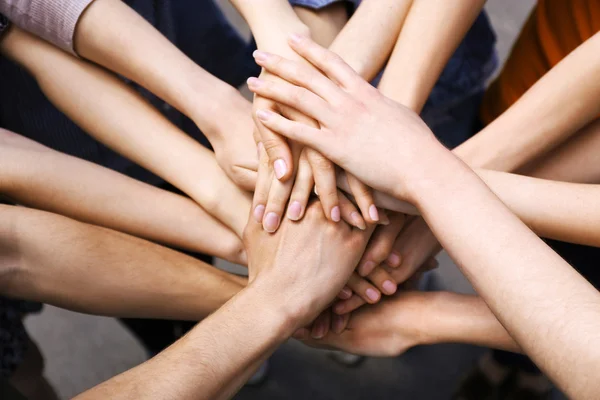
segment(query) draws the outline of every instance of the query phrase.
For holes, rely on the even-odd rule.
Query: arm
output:
[[[239,263],[244,263],[245,256],[241,241],[236,235],[208,214],[190,199],[151,186],[97,165],[60,153],[19,135],[0,129],[0,192],[20,204],[67,216],[80,221],[113,229],[150,240],[196,252],[207,253]]]
[[[153,359],[92,389],[79,397],[83,399],[106,398],[207,399],[223,399],[232,397],[250,375],[257,364],[271,353],[297,329],[316,317],[333,299],[350,275],[368,239],[371,230],[366,232],[354,229],[343,223],[333,224],[324,218],[320,204],[312,204],[301,224],[285,220],[275,234],[265,233],[259,222],[251,216],[245,234],[245,242],[249,255],[250,285],[214,314],[198,325],[182,339]],[[259,183],[269,184],[269,180],[261,179],[261,174],[270,174],[264,161],[258,176]],[[261,159],[266,160],[266,153],[262,148]],[[307,247],[315,250],[310,252],[304,251]]]
[[[568,396],[579,398],[597,398],[600,392],[593,373],[599,366],[600,353],[597,349],[600,338],[600,293],[523,224],[487,187],[473,171],[438,142],[422,120],[412,111],[386,98],[359,77],[349,66],[306,38],[289,41],[294,49],[334,80],[341,88],[307,69],[296,75],[291,71],[301,66],[272,55],[267,56],[261,65],[282,78],[294,80],[297,86],[276,83],[254,87],[255,92],[291,106],[301,107],[302,111],[319,120],[320,129],[304,126],[275,114],[261,114],[261,121],[279,133],[313,147],[372,187],[415,204],[436,236],[498,319],[515,341]],[[369,133],[374,131],[382,133],[375,136]]]
[[[197,320],[209,314],[227,301],[243,287],[243,279],[233,276],[188,256],[131,236],[103,228],[85,224],[55,214],[12,206],[1,206],[0,247],[1,267],[0,272],[0,291],[3,295],[47,303],[79,312],[125,317],[158,318]]]
[[[0,44],[0,50],[28,69],[37,80],[42,90],[53,103],[83,129],[103,143],[160,176],[189,195],[206,210],[241,237],[249,209],[249,196],[234,184],[219,167],[212,153],[197,142],[180,131],[134,91],[113,75],[89,63],[77,59],[34,37],[16,28],[11,29]]]
[[[480,12],[485,2],[484,0],[465,0],[457,2],[450,2],[443,0],[419,0],[412,4],[401,30],[379,86],[380,91],[385,95],[402,104],[418,112],[422,109],[441,72]]]
[[[566,140],[596,117],[600,112],[600,84],[596,78],[600,73],[600,34],[596,34],[577,48],[547,73],[522,96],[516,103],[479,133],[455,149],[455,153],[472,167],[491,169],[511,172],[523,166],[530,161],[544,154]]]
[[[301,338],[308,344],[314,346],[326,346],[360,355],[380,357],[396,357],[414,346],[444,343],[462,343],[494,348],[521,353],[520,348],[498,321],[482,299],[476,296],[466,295],[449,292],[402,292],[376,305],[364,307],[352,313],[345,330],[338,334],[332,331],[322,339],[317,341]]]
[[[75,49],[80,56],[118,73],[138,83],[192,119],[208,139],[215,150],[218,161],[230,178],[248,190],[254,188],[257,163],[252,136],[251,104],[234,88],[220,80],[198,66],[151,25],[123,2],[118,0],[95,0],[81,16],[74,34]]]

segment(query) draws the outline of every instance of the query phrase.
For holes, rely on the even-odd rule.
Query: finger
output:
[[[270,233],[274,233],[279,227],[284,210],[290,196],[294,182],[293,180],[289,180],[286,182],[282,182],[276,179],[273,179],[271,185],[265,209],[263,220],[263,228]]]
[[[268,110],[257,110],[256,116],[264,126],[277,133],[290,139],[301,143],[315,149],[326,156],[331,160],[336,161],[337,152],[334,136],[330,131],[326,133],[320,129],[301,123],[290,120],[278,114]]]
[[[355,71],[336,54],[320,46],[309,38],[295,34],[290,37],[289,42],[291,48],[297,53],[325,74],[331,80],[343,88],[352,89],[364,82]]]
[[[345,330],[348,325],[349,321],[350,321],[351,313],[347,313],[342,315],[339,315],[334,313],[331,318],[332,318],[332,324],[331,328],[332,332],[336,334],[340,334]]]
[[[317,152],[307,147],[305,150],[309,164],[310,164],[317,192],[326,216],[332,221],[337,222],[341,221],[341,211],[339,206],[338,193],[335,168],[334,164]]]
[[[267,126],[263,124],[256,117],[256,113],[253,116],[258,132],[259,141],[262,142],[268,155],[270,164],[275,172],[276,178],[282,181],[287,181],[293,174],[293,160],[290,148],[285,137],[279,135],[273,131]],[[273,110],[267,101],[265,108],[271,108],[271,113]],[[259,102],[259,104],[255,104],[255,107],[262,106],[263,102]]]
[[[265,53],[257,50],[253,54],[257,64],[273,74],[293,84],[307,89],[332,104],[336,104],[346,94],[340,88],[316,69],[307,64],[291,61],[274,54]]]
[[[291,84],[282,80],[266,80],[252,77],[247,80],[248,88],[257,95],[293,108],[313,119],[326,124],[330,122],[335,115],[327,102],[318,96],[308,90]]]
[[[310,337],[311,332],[309,329],[305,328],[301,328],[297,330],[296,330],[292,337],[295,339],[300,340],[308,340]]]
[[[333,310],[335,314],[342,315],[349,313],[357,309],[366,303],[361,297],[356,294],[354,294],[350,299],[346,300],[339,301],[333,306]]]
[[[338,196],[341,212],[342,219],[351,225],[356,227],[361,230],[366,230],[366,224],[364,220],[353,203],[340,191],[338,191]]]
[[[311,335],[313,339],[320,339],[325,336],[328,332],[330,327],[331,321],[331,315],[329,309],[327,309],[319,315],[315,321],[312,330]]]
[[[365,220],[371,223],[375,223],[379,221],[379,215],[377,211],[377,207],[375,205],[371,189],[366,185],[361,182],[351,174],[347,174],[347,179],[351,192]]]
[[[232,178],[234,182],[237,186],[246,191],[253,191],[256,186],[257,180],[257,174],[256,170],[235,166],[231,167],[234,172]]]
[[[291,220],[296,221],[302,218],[306,209],[314,184],[314,180],[311,167],[306,156],[306,153],[303,151],[300,157],[296,177],[291,194],[287,212],[287,217]]]
[[[272,180],[272,175],[269,168],[269,162],[267,154],[261,142],[258,142],[257,149],[259,157],[259,163],[257,177],[257,181],[253,198],[252,217],[250,220],[261,224],[262,222]]]
[[[366,276],[371,273],[376,266],[389,259],[395,242],[404,224],[405,215],[396,213],[391,216],[389,225],[383,226],[378,226],[365,251],[359,263],[358,272],[361,276]],[[392,257],[393,261],[396,259]]]
[[[346,284],[355,294],[359,296],[365,301],[370,304],[374,304],[378,302],[381,298],[381,294],[379,290],[373,285],[355,273],[353,273]]]
[[[373,284],[383,293],[387,295],[393,295],[397,290],[397,286],[391,275],[384,268],[380,267],[376,267],[367,277],[369,281]]]
[[[349,299],[352,295],[352,291],[349,287],[345,286],[344,286],[340,292],[337,297],[342,300],[344,300]]]

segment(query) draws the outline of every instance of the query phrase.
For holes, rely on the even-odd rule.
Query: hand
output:
[[[229,106],[227,115],[219,119],[218,134],[210,135],[209,139],[214,150],[217,161],[220,166],[232,181],[241,188],[247,191],[253,191],[255,186],[258,167],[258,159],[256,153],[256,145],[252,135],[255,125],[251,117],[252,105],[237,92],[228,102]]]
[[[257,94],[294,108],[319,122],[320,130],[295,122],[269,111],[259,110],[256,115],[265,126],[293,140],[298,141],[315,149],[369,186],[415,204],[418,199],[414,196],[417,187],[431,181],[433,174],[443,173],[436,166],[438,157],[445,156],[447,151],[435,138],[429,129],[417,114],[385,97],[361,78],[337,56],[306,38],[295,36],[290,41],[292,48],[326,74],[331,80],[303,64],[287,60],[275,55],[259,53],[255,57],[259,65],[293,84],[256,79],[249,82],[250,89]]]
[[[435,318],[433,307],[436,297],[436,293],[421,292],[400,292],[392,298],[373,306],[364,307],[348,316],[320,316],[314,325],[319,327],[319,334],[325,330],[320,326],[331,320],[331,330],[327,329],[325,335],[316,335],[321,338],[317,340],[312,340],[308,329],[302,329],[297,332],[294,337],[313,347],[323,347],[336,349],[360,355],[380,357],[387,357],[398,356],[414,346],[431,342],[430,335],[426,325],[428,318]]]
[[[277,233],[271,234],[263,230],[261,224],[262,218],[256,219],[254,214],[250,216],[244,235],[244,244],[248,254],[249,274],[250,283],[258,282],[265,291],[292,315],[297,326],[302,326],[315,318],[335,298],[349,278],[365,247],[373,228],[362,230],[352,227],[345,223],[334,223],[327,220],[323,214],[320,204],[316,202],[307,208],[303,221],[299,222],[284,220]],[[263,146],[259,144],[260,161],[257,188],[268,181],[269,176],[267,156]]]
[[[394,213],[390,218],[390,224],[386,226],[381,226],[376,229],[369,243],[365,252],[362,257],[357,270],[361,276],[367,276],[378,266],[388,259],[392,261],[391,266],[398,266],[400,263],[400,256],[395,253],[391,253],[394,244],[398,235],[402,229],[406,218],[404,214]]]

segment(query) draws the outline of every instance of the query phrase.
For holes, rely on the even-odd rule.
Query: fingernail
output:
[[[301,206],[300,202],[294,200],[288,208],[288,218],[294,221],[296,221],[300,218],[302,210],[302,206]]]
[[[247,79],[247,83],[249,87],[258,87],[261,85],[262,81],[258,78],[254,77],[251,77]]]
[[[269,212],[264,219],[263,226],[266,231],[270,233],[274,232],[277,230],[279,223],[279,217],[276,213],[272,212]]]
[[[333,307],[333,311],[337,314],[344,314],[344,308],[345,310],[344,304],[345,303],[342,302],[338,303]]]
[[[369,214],[370,218],[374,221],[379,221],[379,214],[377,209],[375,205],[371,205],[369,208]]]
[[[362,230],[364,230],[366,229],[366,225],[364,221],[358,212],[355,211],[351,213],[351,218],[353,222],[356,227]]]
[[[321,320],[317,323],[317,324],[312,337],[315,339],[320,339],[324,336],[326,327],[325,326],[325,321]]]
[[[270,117],[272,113],[270,111],[262,110],[257,110],[256,115],[259,120],[263,121],[267,121]]]
[[[370,300],[375,302],[379,300],[379,293],[375,290],[371,288],[368,288],[365,292],[366,295]]]
[[[359,268],[359,274],[364,277],[365,276],[369,274],[375,266],[375,263],[372,261],[366,261],[366,262],[362,264]]]
[[[387,264],[393,267],[400,265],[401,258],[399,255],[395,253],[391,253],[388,257],[386,261]]]
[[[352,292],[350,288],[346,287],[343,287],[341,291],[339,297],[343,299],[347,299],[351,297],[352,296]]]
[[[280,159],[277,159],[274,163],[275,174],[276,174],[277,179],[281,179],[286,174],[287,170],[287,166],[284,160]]]
[[[387,280],[383,282],[382,287],[388,295],[394,294],[395,293],[397,289],[397,285],[393,282],[389,280]]]
[[[290,35],[290,41],[293,43],[298,44],[302,40],[302,36],[296,33],[294,33]]]
[[[335,222],[339,222],[341,218],[340,213],[340,208],[337,206],[336,206],[332,208],[331,213],[331,219]]]
[[[264,216],[265,206],[263,205],[257,205],[254,210],[253,214],[255,219],[258,223],[262,222],[263,216]]]
[[[342,316],[338,315],[333,315],[333,329],[335,333],[341,333],[341,332],[343,328],[344,319]]]
[[[253,53],[253,57],[258,61],[266,61],[268,57],[267,53],[263,52],[259,50],[255,50]]]
[[[388,217],[386,212],[384,211],[380,216],[379,224],[383,225],[385,226],[390,224],[390,222],[389,217]]]

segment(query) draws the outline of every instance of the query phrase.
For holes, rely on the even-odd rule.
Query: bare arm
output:
[[[76,28],[74,38],[75,49],[80,56],[118,73],[138,83],[192,119],[213,145],[219,164],[231,179],[249,191],[254,187],[257,163],[252,135],[251,105],[236,89],[215,77],[197,65],[151,25],[123,2],[118,0],[95,0],[81,16]],[[207,7],[217,6],[210,3]]]
[[[138,238],[103,228],[82,223],[55,214],[13,206],[0,206],[0,256],[1,260],[0,291],[7,296],[43,302],[80,312],[114,316],[199,320],[221,306],[243,287],[243,280],[226,273],[193,258]]]
[[[237,187],[220,168],[211,152],[179,130],[134,91],[113,75],[98,67],[75,58],[15,27],[7,35],[0,44],[2,52],[27,68],[33,75],[48,98],[62,111],[87,132],[103,143],[160,176],[189,195],[212,215],[241,237],[250,205],[249,195]]]
[[[60,153],[19,135],[0,129],[0,193],[20,204],[70,217],[80,221],[102,226],[154,241],[192,251],[213,255],[243,264],[245,260],[244,250],[239,237],[207,213],[189,198],[162,190],[130,178],[103,167]]]
[[[418,112],[422,109],[441,72],[480,12],[485,2],[484,0],[465,0],[457,2],[450,2],[443,0],[418,0],[412,4],[401,30],[381,81],[378,87],[382,93],[400,103]]]
[[[600,82],[596,79],[600,72],[600,34],[596,34],[581,45],[547,73],[535,84],[511,107],[479,133],[455,149],[455,153],[471,166],[510,172],[519,168],[562,143],[594,119],[600,112]]]

